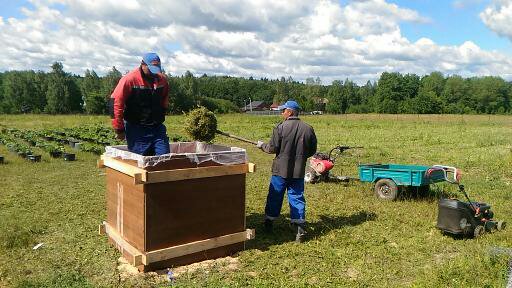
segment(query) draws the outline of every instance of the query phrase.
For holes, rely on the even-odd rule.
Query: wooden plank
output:
[[[106,233],[106,229],[104,224],[100,224],[98,228],[98,231],[99,235],[104,235]]]
[[[140,251],[144,251],[144,220],[145,216],[144,197],[143,185],[134,185],[132,177],[117,171],[111,168],[106,168],[107,180],[107,222],[110,226],[115,228],[122,237],[129,243]]]
[[[125,251],[131,255],[132,255],[133,259],[131,264],[134,266],[143,265],[142,261],[144,257],[142,256],[143,254],[134,247],[131,245],[120,236],[115,229],[112,228],[108,223],[104,222],[103,221],[103,225],[105,228],[105,232],[115,243],[124,255]]]
[[[103,156],[103,154],[98,161],[97,159],[97,168],[105,168],[106,166],[104,165]]]
[[[140,178],[141,179],[139,184],[166,182],[194,179],[201,178],[216,177],[229,175],[244,174],[249,172],[248,164],[237,164],[235,165],[215,166],[181,169],[146,172],[146,179]]]
[[[108,157],[103,157],[102,155],[103,165],[105,166],[113,169],[127,175],[134,177],[135,174],[140,174],[139,178],[143,181],[145,180],[145,176],[146,172],[144,169],[125,163],[114,158]]]
[[[146,252],[142,257],[142,263],[145,265],[155,262],[161,261],[186,255],[219,247],[241,242],[248,240],[251,235],[254,235],[253,232],[248,232],[252,229],[248,229],[245,231],[221,236],[204,240],[197,241],[189,243],[158,250]]]

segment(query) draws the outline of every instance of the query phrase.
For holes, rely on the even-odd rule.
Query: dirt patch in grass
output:
[[[155,283],[161,283],[170,281],[169,276],[171,275],[173,281],[179,281],[180,277],[184,277],[186,275],[190,275],[198,273],[205,273],[207,274],[211,271],[232,272],[240,269],[240,262],[238,258],[232,257],[227,257],[210,260],[207,260],[187,265],[166,269],[143,273],[144,272],[139,272],[137,268],[131,265],[121,256],[118,260],[117,270],[118,270],[121,282],[137,282],[143,279],[147,282],[147,281]]]

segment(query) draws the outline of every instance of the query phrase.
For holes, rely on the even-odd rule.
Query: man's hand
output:
[[[116,130],[115,132],[116,134],[116,138],[119,140],[125,140],[125,133],[124,131],[120,131]]]
[[[257,148],[262,148],[262,145],[265,143],[263,141],[259,140],[258,139],[257,145],[256,143]]]

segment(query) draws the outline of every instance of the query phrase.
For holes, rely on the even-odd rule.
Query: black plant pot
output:
[[[28,141],[28,142],[31,146],[35,146],[36,144],[36,142],[31,140]]]
[[[40,162],[41,160],[41,155],[37,155],[29,154],[31,155],[27,155],[27,159],[32,162]]]
[[[60,151],[50,151],[49,153],[52,158],[58,158],[62,156],[62,152]]]
[[[71,153],[63,153],[63,155],[62,155],[65,161],[75,161],[75,154]]]
[[[0,164],[3,164],[4,162],[4,156],[0,156]]]
[[[28,155],[24,152],[17,152],[17,154],[19,157],[26,158],[27,156]]]
[[[53,139],[53,137],[47,136],[42,137],[47,141],[52,141]]]

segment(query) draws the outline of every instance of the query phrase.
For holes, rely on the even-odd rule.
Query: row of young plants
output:
[[[96,124],[97,125],[81,126],[71,128],[51,129],[43,130],[39,132],[46,139],[56,141],[63,143],[69,143],[70,146],[85,152],[91,152],[99,155],[103,153],[105,146],[119,145],[123,143],[115,138],[115,134],[112,129]]]
[[[70,128],[54,129],[51,131],[58,134],[80,140],[86,141],[105,146],[108,145],[118,145],[122,144],[122,141],[116,139],[116,136],[113,130],[99,124],[82,126]]]
[[[52,158],[62,157],[74,160],[74,154],[66,152],[64,147],[69,146],[75,149],[100,155],[105,151],[105,146],[119,145],[123,144],[123,141],[117,140],[114,131],[110,128],[105,127],[99,124],[80,126],[69,128],[57,128],[37,130],[24,130],[13,128],[6,128],[2,130],[3,134],[9,135],[15,138],[21,139],[25,142],[13,141],[18,144],[11,143],[10,146],[17,146],[13,150],[19,149],[21,157],[25,149],[25,155],[32,155],[31,147],[36,147],[49,153]],[[174,142],[178,141],[183,142],[188,140],[179,135],[169,135],[170,140]]]
[[[26,130],[22,130],[14,128],[7,128],[2,131],[4,135],[6,135],[12,139],[19,139],[24,141],[24,143],[19,141],[13,140],[20,145],[25,146],[30,150],[34,147],[38,148],[45,151],[49,153],[52,158],[57,158],[62,157],[68,161],[75,161],[75,154],[67,152],[63,145],[59,143],[55,143],[51,141],[48,141],[42,138],[40,134],[36,131]]]
[[[86,152],[90,152],[94,153],[98,155],[102,154],[104,150],[104,146],[96,143],[86,142],[81,139],[72,138],[65,135],[58,131],[49,131],[41,131],[37,132],[42,136],[48,141],[54,141],[62,144],[63,145],[68,145],[72,148]]]
[[[20,141],[18,141],[13,137],[7,134],[3,130],[0,134],[0,143],[7,147],[8,150],[16,154],[21,157],[33,162],[38,162],[42,159],[40,154],[35,154],[29,145]],[[4,159],[2,157],[2,164]]]

